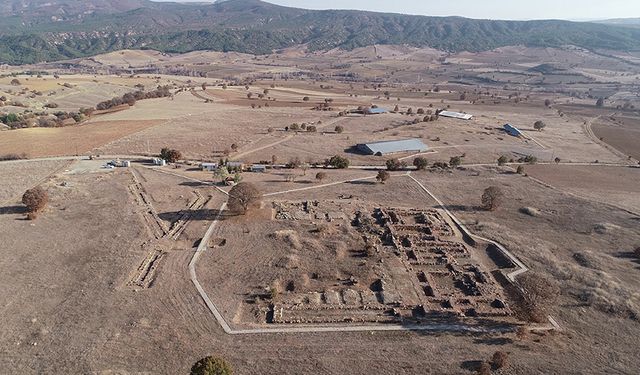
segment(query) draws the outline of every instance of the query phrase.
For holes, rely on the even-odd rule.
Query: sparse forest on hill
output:
[[[93,55],[121,49],[153,49],[165,52],[187,52],[197,50],[233,51],[257,54],[267,54],[279,49],[306,44],[310,50],[325,50],[336,48],[350,49],[377,44],[405,44],[454,52],[465,51],[482,51],[510,45],[521,45],[551,47],[574,45],[589,49],[640,50],[640,29],[599,24],[562,21],[510,21],[478,20],[455,17],[430,17],[341,10],[306,10],[279,6],[256,0],[233,0],[211,4],[158,3],[138,0],[105,0],[88,2],[72,0],[40,1],[16,0],[0,6],[0,63],[19,64],[59,60]]]

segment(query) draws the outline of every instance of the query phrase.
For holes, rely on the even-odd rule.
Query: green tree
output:
[[[327,161],[327,165],[333,166],[335,168],[340,169],[344,169],[348,168],[350,163],[348,159],[344,157],[337,155],[332,157]]]
[[[192,366],[190,374],[193,375],[232,375],[233,371],[232,367],[225,359],[218,357],[208,356],[198,361]]]
[[[182,155],[180,151],[174,149],[164,148],[163,148],[160,153],[160,157],[170,163],[174,163],[181,159]]]
[[[324,172],[318,172],[315,177],[319,182],[322,182],[327,176],[328,175]]]
[[[498,165],[501,166],[505,165],[509,160],[507,156],[503,155],[501,155],[497,160]]]
[[[543,130],[546,126],[546,124],[542,121],[539,120],[534,123],[534,130],[535,128],[538,132],[539,131]]]
[[[415,166],[417,170],[423,170],[427,168],[428,166],[428,162],[426,158],[422,157],[416,157],[413,161],[413,165]]]
[[[339,126],[336,126],[334,130],[335,130],[335,132],[339,134],[343,133],[344,130],[343,126],[337,125]]]
[[[407,164],[407,163],[394,158],[395,159],[390,159],[386,161],[386,164],[387,170],[392,171],[397,171],[406,168]]]
[[[462,161],[462,157],[460,156],[454,156],[450,158],[449,164],[452,168],[456,168],[461,165]]]
[[[221,166],[214,172],[214,176],[222,182],[226,181],[226,178],[230,175],[227,167],[225,166]]]

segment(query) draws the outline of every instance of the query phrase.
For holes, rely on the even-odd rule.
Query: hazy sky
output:
[[[507,19],[562,19],[577,20],[640,17],[640,0],[449,0],[445,1],[439,0],[266,0],[269,2],[282,5],[314,9],[358,9],[389,12],[441,16],[453,15],[474,18]],[[169,0],[155,0],[159,1],[171,1]]]

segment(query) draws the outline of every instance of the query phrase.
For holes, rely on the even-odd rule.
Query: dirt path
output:
[[[233,159],[239,159],[259,151],[276,146],[289,140],[296,136],[296,132],[269,144],[255,148],[233,155]],[[335,124],[345,118],[344,117],[340,117],[330,121],[326,122],[321,125],[317,126],[318,130]],[[262,138],[256,141],[259,142]]]

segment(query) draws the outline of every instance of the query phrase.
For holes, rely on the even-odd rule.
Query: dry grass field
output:
[[[609,121],[594,124],[593,129],[595,135],[618,150],[640,161],[640,149],[638,145],[640,142],[640,118],[636,117],[622,117],[615,117],[616,123]]]
[[[112,141],[120,139],[129,134],[135,133],[161,123],[157,120],[138,120],[136,121],[95,121],[76,126],[56,128],[34,128],[14,130],[0,133],[0,148],[3,153],[15,153],[20,154],[25,153],[30,157],[36,158],[40,157],[89,154],[94,149]]]
[[[569,47],[560,49],[510,47],[482,53],[445,54],[434,50],[392,46],[310,53],[294,48],[267,57],[205,51],[171,55],[152,51],[121,51],[62,63],[3,68],[2,74],[14,73],[21,85],[10,85],[13,76],[0,78],[0,90],[9,99],[0,112],[41,111],[52,100],[71,112],[143,87],[146,90],[170,84],[172,97],[138,101],[126,110],[97,115],[79,125],[0,131],[0,155],[26,153],[33,161],[0,161],[0,373],[181,374],[203,355],[220,354],[231,362],[238,374],[473,374],[497,349],[508,353],[509,365],[495,374],[563,373],[633,373],[640,367],[635,340],[639,334],[638,262],[631,253],[640,245],[640,169],[637,168],[637,77],[640,72],[630,56],[609,57]],[[278,320],[277,308],[318,322],[349,310],[354,288],[363,304],[383,279],[403,293],[409,303],[385,303],[377,317],[405,325],[423,317],[418,302],[429,296],[427,270],[463,275],[461,279],[438,278],[455,303],[470,304],[469,280],[459,268],[475,262],[499,286],[491,292],[504,293],[507,307],[520,310],[513,286],[503,275],[514,269],[494,262],[483,239],[473,245],[422,184],[471,232],[504,245],[533,272],[542,273],[562,286],[548,313],[558,322],[559,330],[546,324],[528,324],[518,314],[474,320],[478,331],[405,331],[251,333],[225,334],[191,280],[189,264],[198,246],[205,249],[195,267],[200,284],[233,329],[307,326]],[[298,158],[303,164],[322,163],[336,154],[350,159],[352,169],[274,167],[265,173],[242,172],[241,181],[253,183],[264,195],[261,208],[243,217],[223,212],[208,241],[200,245],[231,188],[197,166],[202,160],[284,164]],[[432,164],[463,156],[459,169],[394,171],[384,184],[377,182],[375,167],[399,157],[411,166],[416,155],[411,152],[375,157],[354,152],[355,144],[419,137],[430,149],[423,156]],[[402,237],[401,247],[384,232],[396,230],[378,209],[400,212],[395,225],[403,231],[433,234],[434,223],[448,223],[453,238],[467,246],[469,257],[457,259],[449,253],[422,264],[414,248],[415,237]],[[26,220],[20,197],[30,186],[44,186],[51,202],[35,221]],[[463,111],[474,115],[470,121],[442,118],[424,123],[417,109]],[[494,212],[480,208],[482,191],[489,186],[499,186],[505,197]],[[164,146],[183,153],[181,162],[159,167],[150,164]],[[338,116],[339,112],[374,105],[391,110],[397,105],[400,113]],[[524,326],[533,329],[524,337],[513,332],[483,332],[483,328]],[[356,212],[367,212],[382,233],[366,232]],[[328,306],[322,313],[304,310],[321,292]],[[448,322],[469,323],[474,310],[466,308]],[[133,160],[130,168],[104,167],[111,158]],[[521,129],[523,137],[508,136],[501,127],[508,122]],[[537,157],[537,164],[522,164],[523,174],[515,173],[520,158],[529,155]],[[425,230],[426,212],[443,212],[444,221],[433,220]],[[323,327],[353,327],[363,322],[317,323]],[[286,130],[294,124],[317,127],[315,132]],[[371,255],[370,241],[380,241],[377,255]],[[28,70],[49,72],[40,78],[23,73]],[[332,110],[312,110],[326,100]],[[595,107],[596,97],[607,97],[603,107]],[[500,155],[515,163],[497,166]],[[64,156],[84,155],[84,160],[62,160]],[[539,120],[547,125],[541,132],[532,127]],[[23,101],[26,107],[12,106],[11,100]],[[87,155],[112,155],[89,161]]]
[[[22,161],[13,161],[0,163],[0,175],[3,177],[0,180],[0,202],[7,202],[20,196],[29,188],[40,183],[54,173],[64,170],[71,162],[64,160]]]

